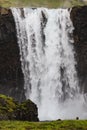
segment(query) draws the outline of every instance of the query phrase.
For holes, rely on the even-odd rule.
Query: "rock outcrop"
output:
[[[20,120],[27,121],[25,120],[30,121],[39,121],[38,116],[38,111],[37,107],[32,101],[28,100],[27,100],[23,102],[16,107],[15,115],[16,119],[15,117],[16,120]]]
[[[24,87],[23,89],[24,84],[24,80],[23,75],[21,68],[21,64],[20,60],[19,49],[17,42],[16,31],[14,20],[10,9],[0,8],[0,93],[8,95],[8,96],[12,96],[13,97],[19,101],[21,101],[25,99],[24,92]]]
[[[86,94],[87,90],[87,6],[82,6],[77,7],[73,7],[71,13],[71,17],[74,27],[74,33],[73,31],[74,39],[74,45],[76,53],[77,69],[78,74],[80,81],[79,79],[80,83],[81,91],[83,90]]]
[[[12,98],[10,97],[6,97],[8,96],[2,95],[0,93],[0,120],[15,120],[30,121],[39,121],[38,116],[38,112],[37,107],[32,101],[28,100],[25,101],[19,104],[19,103]]]

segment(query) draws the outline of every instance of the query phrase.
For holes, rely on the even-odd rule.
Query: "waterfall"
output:
[[[59,118],[68,119],[74,118],[77,116],[84,118],[84,115],[80,115],[82,111],[82,102],[84,102],[83,98],[79,92],[78,81],[76,69],[75,53],[73,45],[73,25],[70,19],[70,13],[68,9],[58,9],[36,8],[38,9],[32,8],[25,8],[21,9],[17,8],[11,8],[15,20],[17,32],[18,43],[20,50],[20,57],[22,69],[24,76],[24,82],[25,94],[27,99],[31,99],[34,103],[36,103],[38,107],[39,119],[42,120],[54,120]]]

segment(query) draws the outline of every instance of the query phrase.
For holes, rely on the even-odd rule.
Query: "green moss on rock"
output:
[[[37,109],[36,105],[31,101],[29,100],[25,100],[27,101],[23,102],[19,105],[18,106],[16,110],[16,119],[19,120],[26,120],[33,121],[31,120],[35,121],[38,121],[37,115],[38,117]]]
[[[0,120],[21,120],[34,121],[38,121],[38,117],[37,106],[32,102],[33,101],[27,100],[24,102],[23,102],[20,104],[12,98],[10,97],[8,97],[4,95],[0,94]]]
[[[17,104],[14,100],[14,99],[11,98],[4,95],[0,94],[0,120],[3,120],[14,119],[15,115],[14,112],[17,106]]]

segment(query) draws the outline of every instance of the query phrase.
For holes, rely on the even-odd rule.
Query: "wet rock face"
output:
[[[73,33],[74,37],[74,44],[76,52],[77,68],[77,70],[80,81],[81,91],[83,88],[84,92],[87,92],[87,6],[82,6],[84,7],[73,7],[72,11],[71,12],[71,18],[73,22],[74,28],[75,28]]]
[[[0,8],[0,93],[8,95],[13,97],[19,101],[23,100],[25,99],[23,85],[24,87],[24,83],[23,74],[21,68],[21,64],[20,60],[19,49],[17,42],[16,32],[14,20],[11,12],[10,9],[8,9]]]

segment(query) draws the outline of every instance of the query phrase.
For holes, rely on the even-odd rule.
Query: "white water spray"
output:
[[[78,116],[82,118],[86,118],[87,115],[84,116],[84,112],[81,116],[81,112],[83,112],[83,106],[84,100],[82,96],[79,92],[78,82],[77,75],[75,67],[76,63],[74,56],[75,54],[73,46],[73,40],[72,35],[73,27],[72,23],[70,19],[70,14],[68,10],[66,9],[51,9],[51,10],[44,8],[32,9],[28,8],[20,9],[16,8],[12,8],[12,12],[15,19],[15,20],[17,31],[18,42],[20,50],[20,53],[22,68],[24,75],[25,87],[24,85],[26,92],[26,98],[31,100],[36,103],[38,107],[39,119],[42,120],[54,120],[60,118],[66,119],[70,119],[74,118]]]

